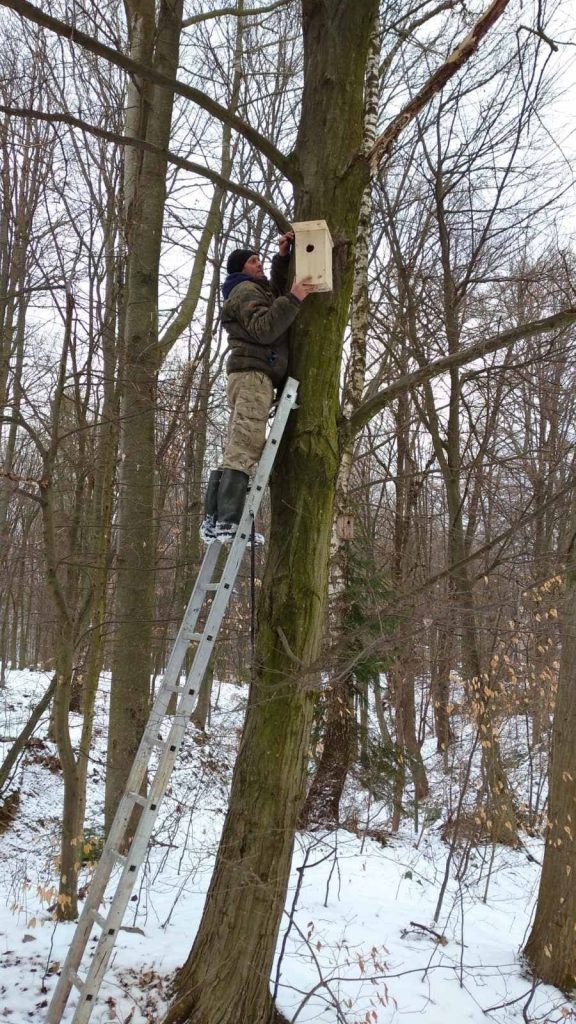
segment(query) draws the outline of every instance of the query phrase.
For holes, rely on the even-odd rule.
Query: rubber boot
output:
[[[217,501],[218,491],[223,471],[219,469],[210,472],[204,500],[204,517],[200,529],[200,537],[204,543],[210,543],[216,536],[215,530],[217,517]]]
[[[217,496],[217,520],[215,530],[216,537],[222,542],[230,541],[234,537],[243,512],[249,480],[249,475],[239,470],[223,469]]]

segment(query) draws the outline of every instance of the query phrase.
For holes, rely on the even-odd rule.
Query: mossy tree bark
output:
[[[212,882],[194,947],[178,979],[177,997],[165,1021],[195,1024],[267,1024],[273,1017],[269,980],[289,876],[294,834],[303,798],[314,696],[309,684],[319,652],[325,613],[333,505],[339,460],[338,395],[342,345],[351,294],[356,232],[368,167],[361,157],[364,79],[369,39],[377,8],[376,0],[351,5],[345,0],[304,0],[302,7],[305,60],[302,115],[293,162],[297,178],[295,220],[326,218],[335,239],[335,291],[307,299],[295,324],[291,373],[300,381],[299,409],[290,422],[273,481],[271,534],[260,605],[255,669],[246,721],[233,781],[232,793]]]
[[[341,796],[355,752],[356,724],[354,710],[355,672],[347,672],[344,676],[336,669],[325,694],[325,710],[322,752],[306,798],[301,818],[301,827],[317,825],[334,826],[339,822]],[[348,418],[360,404],[364,392],[366,371],[366,343],[370,310],[368,282],[373,183],[371,177],[363,192],[357,231],[354,280],[352,289],[350,355],[346,371],[342,406],[344,416]],[[338,525],[341,517],[351,517],[350,486],[354,461],[355,437],[348,437],[343,444],[335,498],[332,543],[332,574],[330,608],[329,614],[333,633],[340,637],[355,631],[349,627],[355,619],[351,606],[352,602],[351,586],[357,582],[350,539],[345,539]],[[368,154],[376,138],[380,90],[380,23],[378,17],[374,24],[367,61],[364,120],[364,152]]]

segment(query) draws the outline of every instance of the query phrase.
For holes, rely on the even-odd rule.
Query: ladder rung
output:
[[[118,850],[112,850],[112,854],[117,861],[121,864],[126,864],[128,858]]]
[[[84,989],[85,981],[74,971],[68,971],[68,977],[71,984],[76,987],[80,992]]]
[[[100,928],[103,932],[107,927],[107,922],[103,915],[97,910],[91,909],[90,913],[94,921]]]
[[[189,634],[183,634],[184,638],[189,642],[197,642],[201,641],[203,637],[203,633],[194,632]]]
[[[207,585],[206,584],[205,590],[208,592],[214,592],[218,589],[219,585],[219,581],[218,583],[211,583]]]
[[[146,807],[148,802],[146,797],[138,793],[132,792],[128,792],[127,797],[137,804],[143,807]]]

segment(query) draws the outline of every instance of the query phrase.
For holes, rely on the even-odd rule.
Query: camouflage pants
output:
[[[239,470],[250,475],[260,458],[265,441],[268,415],[273,402],[274,394],[273,384],[267,375],[258,371],[245,371],[230,374],[228,378],[227,393],[230,410],[230,418],[228,428],[228,436],[221,468]]]

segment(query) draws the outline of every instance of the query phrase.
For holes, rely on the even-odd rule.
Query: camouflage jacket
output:
[[[289,349],[288,333],[291,325],[297,315],[300,304],[293,296],[284,294],[287,284],[289,257],[277,254],[272,261],[271,280],[251,278],[244,274],[230,275],[223,285],[224,294],[228,296],[222,307],[221,321],[229,337],[229,354],[226,367],[228,373],[256,370],[266,373],[277,387],[287,374]]]

